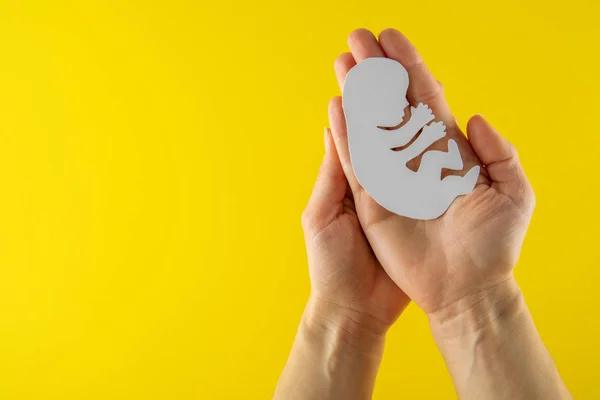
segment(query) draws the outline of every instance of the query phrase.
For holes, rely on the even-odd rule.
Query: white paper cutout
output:
[[[410,115],[404,115],[404,110],[409,104],[406,98],[409,81],[407,70],[398,62],[387,58],[369,58],[359,63],[348,72],[343,89],[343,107],[347,124],[351,162],[358,181],[377,203],[395,214],[421,220],[435,219],[443,214],[458,196],[471,193],[479,176],[480,166],[472,167],[464,177],[451,175],[441,180],[441,169],[463,170],[463,163],[456,141],[448,139],[448,152],[431,150],[424,153],[417,172],[410,170],[406,163],[421,154],[432,144],[446,135],[446,128],[443,122],[432,122],[435,117],[429,107],[421,103],[414,107],[410,106]],[[398,151],[391,150],[408,144],[408,146]],[[421,134],[411,143],[413,139],[422,128]]]

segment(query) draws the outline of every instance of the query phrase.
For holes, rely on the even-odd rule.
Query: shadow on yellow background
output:
[[[413,40],[440,81],[461,124],[475,113],[482,113],[516,145],[537,194],[538,207],[516,272],[540,331],[575,398],[600,399],[599,334],[600,276],[598,196],[600,62],[598,56],[600,6],[596,0],[483,2],[479,1],[344,1],[56,1],[0,1],[0,395],[1,399],[269,399],[290,347],[310,287],[299,217],[313,185],[323,152],[322,137],[328,99],[339,93],[332,69],[334,57],[346,50],[346,35],[356,27],[400,29]],[[456,396],[421,311],[411,306],[391,331],[374,398],[451,399]]]

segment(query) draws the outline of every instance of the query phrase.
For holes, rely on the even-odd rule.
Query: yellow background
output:
[[[598,196],[600,63],[598,54],[600,9],[597,0],[483,1],[257,1],[37,1],[0,0],[0,395],[1,399],[269,399],[289,350],[309,289],[305,251],[299,222],[323,154],[322,134],[329,97],[339,94],[332,69],[334,57],[346,50],[346,35],[356,27],[401,29],[415,42],[438,79],[444,83],[449,100],[462,125],[473,113],[482,113],[517,146],[538,197],[538,207],[516,272],[542,335],[575,398],[600,399],[599,291],[600,274]],[[391,330],[375,393],[375,399],[451,399],[455,397],[447,372],[430,336],[424,315],[412,305]]]

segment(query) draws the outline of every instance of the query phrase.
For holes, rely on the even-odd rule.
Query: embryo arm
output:
[[[431,144],[445,136],[445,125],[441,122],[436,122],[424,127],[422,132],[416,140],[410,146],[403,150],[396,152],[398,157],[404,162],[407,162],[416,157],[428,148]]]
[[[427,124],[432,121],[435,117],[429,108],[421,103],[416,107],[411,107],[411,113],[409,121],[405,125],[398,127],[386,127],[378,126],[378,128],[382,130],[381,134],[385,141],[387,146],[391,149],[403,146],[410,142],[421,129]]]

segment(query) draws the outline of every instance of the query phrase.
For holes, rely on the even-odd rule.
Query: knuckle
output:
[[[318,207],[314,207],[313,205],[309,204],[303,212],[301,216],[301,224],[303,229],[305,233],[314,234],[319,230],[319,225],[320,225],[319,221],[320,217]]]
[[[325,161],[320,164],[317,177],[317,181],[318,181],[324,177],[325,176],[326,176],[330,168],[330,166],[327,161],[328,160],[323,160]]]
[[[534,192],[530,184],[524,175],[521,175],[520,179],[515,188],[514,197],[520,207],[524,210],[526,214],[532,214],[535,208],[536,202],[536,197]]]
[[[309,207],[308,207],[302,212],[301,217],[301,223],[304,230],[308,230],[312,224],[313,218],[314,220],[313,215]]]
[[[520,167],[520,163],[518,159],[518,157],[514,156],[509,158],[506,162],[506,167],[509,173],[513,176],[518,175],[521,168]]]
[[[441,87],[438,85],[434,85],[436,86],[425,90],[421,93],[420,93],[418,97],[418,101],[419,101],[426,104],[434,102],[441,98],[443,96],[443,92]]]
[[[537,202],[537,199],[534,191],[532,187],[528,183],[527,198],[528,208],[532,211],[534,210]]]
[[[445,93],[445,88],[443,84],[443,83],[438,80],[437,81],[438,89],[441,94]]]

